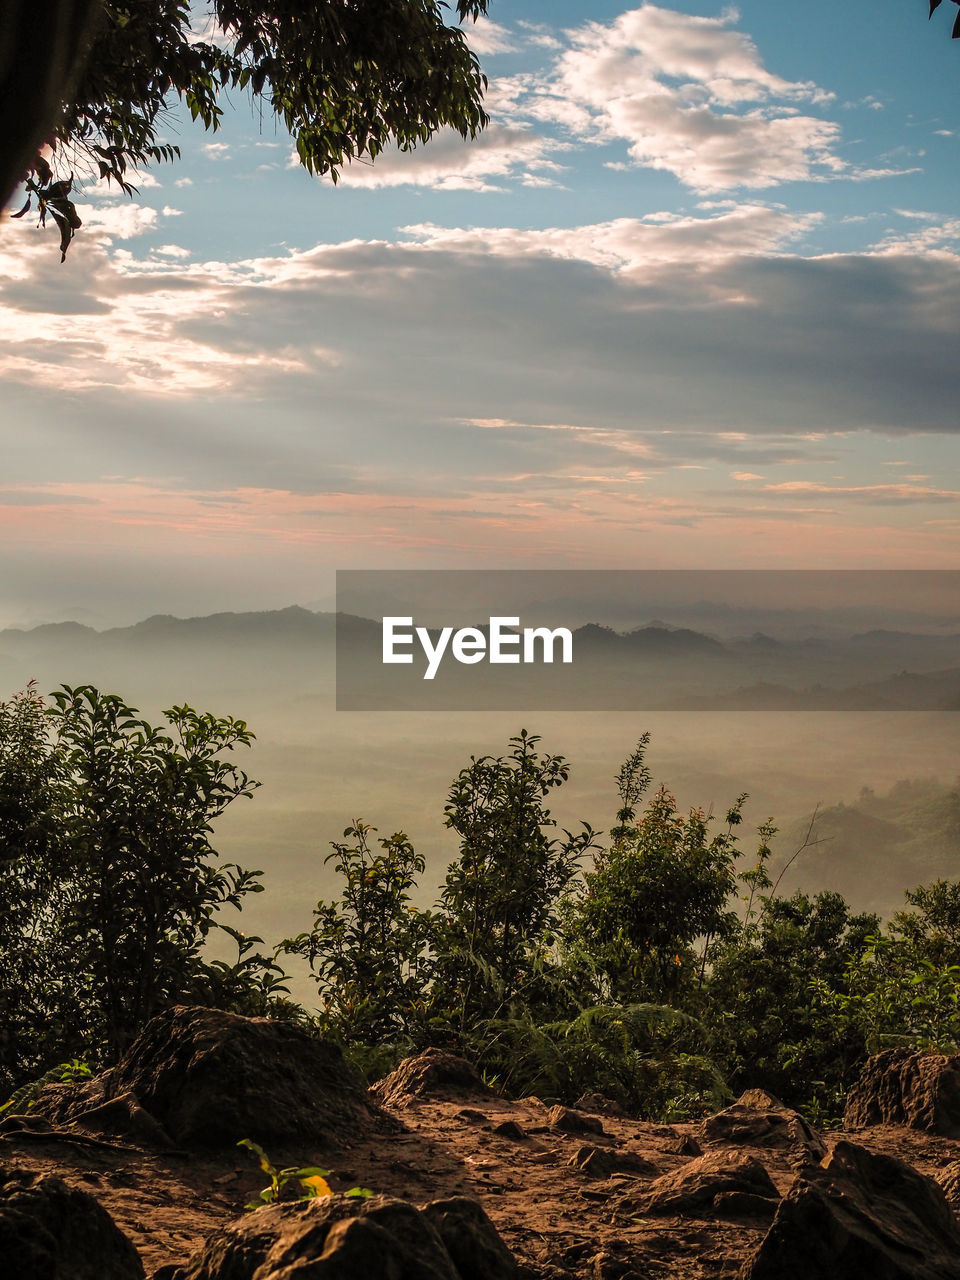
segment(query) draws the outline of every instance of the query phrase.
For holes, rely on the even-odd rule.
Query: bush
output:
[[[179,705],[166,713],[168,728],[154,728],[120,698],[89,687],[63,687],[46,707],[33,687],[0,707],[0,997],[7,1030],[0,1046],[0,1070],[8,1086],[73,1053],[97,1063],[115,1058],[149,1018],[166,1004],[193,998],[196,991],[279,990],[281,980],[272,961],[249,954],[252,941],[233,931],[240,950],[237,965],[209,965],[202,952],[222,906],[240,907],[247,894],[260,891],[259,872],[219,863],[210,841],[212,822],[238,797],[249,797],[258,784],[223,756],[251,743],[253,735],[241,719],[220,719]]]

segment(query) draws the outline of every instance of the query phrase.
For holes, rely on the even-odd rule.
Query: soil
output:
[[[320,1165],[332,1171],[329,1182],[336,1191],[362,1186],[421,1205],[433,1199],[462,1195],[479,1199],[529,1278],[603,1280],[628,1273],[679,1280],[736,1275],[744,1259],[756,1250],[770,1222],[743,1209],[726,1219],[711,1206],[684,1216],[648,1216],[641,1209],[654,1178],[674,1172],[697,1155],[698,1128],[694,1125],[659,1125],[608,1114],[593,1115],[593,1130],[576,1133],[557,1126],[549,1108],[533,1097],[518,1101],[464,1094],[458,1097],[428,1096],[396,1101],[384,1110],[397,1121],[332,1145],[312,1141],[268,1151],[276,1166]],[[184,1263],[213,1230],[241,1214],[267,1181],[249,1151],[237,1148],[215,1151],[148,1150],[129,1143],[96,1138],[69,1124],[48,1133],[25,1131],[0,1134],[0,1166],[55,1175],[94,1196],[139,1249],[148,1278],[164,1265]],[[880,1124],[853,1133],[839,1130],[823,1135],[828,1150],[843,1135],[875,1152],[894,1155],[931,1177],[960,1158],[960,1140]],[[759,1158],[781,1195],[786,1192],[804,1156],[799,1149],[738,1144],[727,1149]],[[592,1147],[609,1158],[591,1158]]]

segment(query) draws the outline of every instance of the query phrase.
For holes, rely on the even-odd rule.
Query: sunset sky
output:
[[[56,232],[25,221],[0,227],[2,423],[0,626],[72,617],[107,625],[163,611],[182,614],[329,602],[335,568],[456,567],[957,567],[960,550],[960,183],[960,43],[948,38],[957,7],[945,3],[928,24],[925,0],[812,0],[804,5],[690,3],[629,9],[605,0],[490,0],[490,17],[470,34],[489,79],[489,130],[473,145],[444,135],[417,151],[351,167],[336,188],[291,165],[292,143],[238,97],[219,134],[203,134],[174,112],[165,131],[184,158],[147,174],[135,202],[87,186],[78,205],[85,224],[61,267]]]

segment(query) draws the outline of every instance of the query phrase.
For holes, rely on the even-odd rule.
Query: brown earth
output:
[[[277,1142],[268,1151],[276,1166],[324,1166],[334,1191],[360,1186],[418,1204],[462,1195],[479,1201],[516,1257],[525,1280],[619,1280],[630,1276],[677,1280],[738,1275],[766,1237],[779,1202],[793,1187],[799,1170],[812,1168],[844,1138],[873,1153],[895,1157],[932,1179],[960,1160],[960,1139],[886,1124],[818,1135],[800,1120],[763,1094],[700,1124],[662,1125],[613,1114],[594,1098],[595,1111],[550,1108],[535,1098],[512,1101],[472,1086],[468,1075],[421,1088],[424,1072],[406,1072],[416,1087],[397,1080],[369,1095],[371,1122],[306,1140]],[[59,1177],[67,1186],[90,1193],[134,1243],[149,1278],[165,1266],[184,1265],[212,1232],[240,1215],[266,1182],[250,1152],[236,1148],[162,1148],[152,1140],[93,1132],[76,1119],[26,1124],[8,1116],[0,1125],[0,1169]]]

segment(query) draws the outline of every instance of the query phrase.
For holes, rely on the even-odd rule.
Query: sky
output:
[[[183,158],[145,174],[135,201],[86,184],[77,204],[85,224],[61,267],[55,230],[7,220],[0,228],[0,532],[0,626],[72,618],[108,626],[152,614],[329,604],[335,568],[955,568],[960,544],[957,329],[960,318],[959,42],[951,42],[952,3],[928,20],[925,0],[664,5],[494,0],[469,36],[488,77],[489,128],[476,143],[443,134],[415,152],[349,167],[336,187],[295,167],[291,141],[237,96],[218,134],[205,134],[175,109],[164,126]]]

